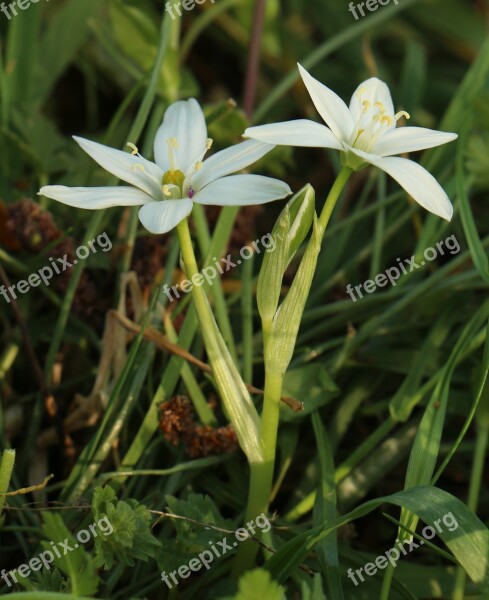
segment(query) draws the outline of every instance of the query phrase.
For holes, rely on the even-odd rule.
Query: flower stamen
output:
[[[177,170],[175,166],[175,161],[174,150],[178,148],[178,142],[176,138],[172,137],[167,140],[168,151],[169,155],[170,167],[171,172],[173,173]]]
[[[127,145],[129,147],[132,149],[131,155],[139,155],[139,151],[136,145],[130,142],[128,142]]]
[[[410,119],[410,114],[407,112],[403,110],[402,110],[397,113],[396,112],[395,118],[394,116],[396,122],[402,117],[404,116],[406,119]]]
[[[364,133],[365,129],[360,129],[357,131],[357,135],[353,143],[354,146],[358,140],[363,133]]]

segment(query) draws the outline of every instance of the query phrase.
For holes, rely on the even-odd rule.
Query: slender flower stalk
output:
[[[252,519],[258,514],[268,511],[270,498],[272,490],[280,412],[280,399],[282,395],[283,382],[289,358],[282,361],[278,360],[273,344],[276,333],[278,312],[272,316],[262,317],[263,340],[265,361],[265,386],[260,431],[263,448],[263,462],[250,465],[251,471],[246,516],[246,520]],[[293,284],[303,287],[301,301],[295,300],[294,310],[299,313],[299,319],[306,301],[314,273],[318,253],[330,218],[341,194],[353,171],[351,168],[345,166],[340,171],[329,193],[317,222],[317,238],[312,240],[307,249],[297,276],[302,278]],[[241,544],[234,568],[234,574],[238,575],[253,565],[258,549],[256,544]],[[290,343],[290,356],[295,344],[295,332]],[[279,345],[284,345],[284,340],[280,338]],[[311,245],[314,240],[316,249]]]
[[[259,418],[253,403],[220,333],[203,288],[195,285],[192,291],[194,304],[202,332],[204,342],[214,378],[226,411],[235,429],[240,445],[251,464],[262,462],[263,458],[261,442],[259,436]],[[187,218],[178,224],[177,229],[182,256],[188,276],[192,278],[199,273],[194,253]]]

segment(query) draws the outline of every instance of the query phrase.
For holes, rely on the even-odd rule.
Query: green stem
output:
[[[388,600],[394,572],[395,567],[391,564],[389,564],[384,576],[379,600]]]
[[[479,426],[477,430],[476,446],[472,468],[467,504],[470,510],[476,513],[479,500],[481,485],[484,473],[485,458],[489,440],[489,426]],[[465,596],[465,588],[466,572],[460,566],[457,571],[454,587],[453,600],[462,600]]]
[[[214,300],[213,305],[215,315],[220,331],[225,342],[235,363],[238,363],[236,349],[229,316],[227,309],[226,303],[220,280],[218,279],[213,282],[212,291]],[[195,204],[192,212],[199,249],[201,256],[206,256],[210,246],[211,240],[206,220],[205,213],[201,205]]]
[[[210,311],[208,301],[204,289],[200,286],[194,285],[192,289],[192,297],[198,317],[200,326],[201,326],[204,339],[207,343],[213,343],[215,336],[215,321],[212,312]],[[194,252],[189,228],[187,219],[183,219],[176,228],[179,240],[182,255],[186,270],[187,277],[191,280],[199,272]]]
[[[283,375],[275,371],[271,371],[266,367],[265,380],[264,401],[261,428],[261,434],[263,445],[265,462],[271,464],[271,472],[272,474],[275,459],[277,436],[280,408],[280,402],[283,380]],[[266,506],[268,509],[268,496],[270,495],[272,482],[270,476],[270,481],[267,481],[266,489],[268,492]]]
[[[219,330],[210,306],[204,289],[199,285],[195,284],[192,290],[192,298],[202,332],[203,338],[214,380],[228,417],[236,432],[241,448],[245,453],[250,463],[263,461],[262,449],[259,434],[259,416]],[[183,219],[176,228],[179,239],[181,251],[188,278],[193,282],[199,274],[194,252],[187,219]]]
[[[351,168],[344,166],[340,171],[328,195],[319,218],[319,223],[323,236],[329,221],[332,213],[335,207],[341,193],[348,180],[353,172]]]
[[[280,411],[280,402],[284,373],[278,371],[273,364],[265,364],[265,389],[260,431],[263,448],[263,463],[250,464],[251,473],[247,507],[246,512],[246,520],[255,518],[260,514],[268,511],[269,501],[272,489]],[[339,173],[327,197],[319,219],[320,234],[322,238],[337,202],[347,182],[353,171],[348,167],[343,167]],[[237,576],[246,570],[252,567],[258,550],[256,544],[245,543],[240,546],[233,569],[233,575]],[[264,349],[274,334],[273,329],[273,320],[262,319],[262,324]]]
[[[0,463],[0,494],[6,494],[8,490],[13,469],[15,461],[16,451],[10,449],[6,449],[1,456]],[[0,495],[0,519],[2,512],[6,499],[6,495]]]
[[[244,261],[243,267],[241,304],[242,314],[242,372],[244,381],[252,383],[253,379],[253,271],[254,255],[252,255],[249,260]]]
[[[173,356],[170,360],[145,416],[133,441],[126,453],[122,462],[121,468],[125,470],[135,467],[158,427],[157,408],[162,401],[171,397],[176,387],[184,361],[181,357]],[[217,222],[206,259],[204,263],[207,266],[214,255],[218,255],[225,251],[224,245],[229,236],[234,223],[238,207],[224,207]],[[194,309],[187,313],[182,329],[179,331],[178,344],[188,350],[192,343],[197,327],[197,321]],[[116,481],[122,485],[126,479],[121,478]],[[166,265],[174,265],[171,258]]]

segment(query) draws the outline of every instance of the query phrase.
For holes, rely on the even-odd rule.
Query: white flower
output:
[[[304,119],[248,128],[243,136],[274,144],[309,147],[320,147],[336,149],[341,152],[342,164],[358,171],[369,163],[382,169],[397,181],[415,201],[431,212],[448,220],[452,218],[453,208],[445,192],[429,172],[415,162],[394,155],[431,148],[455,140],[458,135],[416,127],[395,128],[400,116],[410,117],[404,110],[395,115],[392,99],[387,85],[376,78],[369,79],[360,85],[353,95],[349,107],[331,90],[312,77],[303,67],[299,65],[301,76],[318,111],[328,126]]]
[[[166,111],[163,122],[156,134],[154,145],[155,163],[145,160],[131,143],[133,155],[81,138],[74,138],[81,147],[103,168],[132,186],[100,187],[67,187],[58,185],[42,187],[39,194],[71,206],[89,209],[99,209],[117,206],[142,205],[138,217],[146,229],[155,234],[168,232],[190,213],[194,202],[206,205],[230,205],[239,206],[259,204],[283,198],[291,193],[289,186],[282,181],[262,176],[245,174],[228,176],[232,173],[242,170],[272,150],[274,146],[266,143],[249,140],[217,153],[203,162],[204,156],[211,146],[212,140],[208,139],[204,115],[197,100],[192,99],[173,103]]]

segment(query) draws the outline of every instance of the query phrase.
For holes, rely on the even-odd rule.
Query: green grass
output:
[[[15,306],[0,297],[0,569],[12,570],[109,513],[115,530],[107,539],[96,539],[11,587],[0,578],[0,593],[21,599],[110,598],[301,598],[318,600],[483,599],[489,597],[489,556],[487,462],[489,431],[488,251],[489,53],[487,0],[400,0],[355,21],[345,0],[267,0],[262,36],[256,31],[260,2],[237,0],[206,2],[173,22],[160,0],[55,0],[34,4],[10,21],[0,12],[0,284],[11,285],[48,264],[60,240],[74,248],[106,231],[113,249],[79,262],[66,279],[58,278],[18,296]],[[201,328],[204,298],[169,302],[160,287],[189,274],[193,246],[180,229],[184,262],[177,231],[154,238],[139,224],[136,208],[82,211],[36,195],[43,184],[106,186],[119,183],[80,152],[71,135],[79,135],[123,150],[130,141],[150,160],[154,136],[168,105],[195,96],[204,108],[214,152],[238,142],[246,126],[299,118],[319,119],[296,68],[297,61],[347,101],[360,82],[375,75],[389,84],[396,109],[410,112],[412,125],[459,133],[458,141],[413,156],[442,184],[456,209],[450,223],[424,211],[389,177],[374,168],[354,173],[346,183],[326,229],[307,301],[308,275],[314,258],[309,227],[282,280],[283,269],[259,280],[260,268],[275,255],[261,253],[203,289],[223,338],[209,350],[213,327]],[[189,221],[198,269],[272,231],[286,202],[276,201],[257,213],[228,206],[219,213],[196,206]],[[342,166],[337,151],[279,147],[249,170],[285,180],[296,194],[308,182],[314,187],[318,217]],[[199,452],[203,427],[223,428],[242,414],[231,402],[234,394],[247,401],[239,379],[265,392],[251,394],[258,416],[266,405],[263,431],[267,461],[250,466],[243,450],[213,439],[223,454]],[[184,565],[265,510],[273,526],[169,590],[159,575]],[[461,251],[449,252],[353,303],[346,290],[411,257],[423,260],[423,251],[454,235]],[[436,537],[355,586],[348,572],[363,568],[412,533],[419,542],[423,529],[451,512],[459,528],[438,530]],[[159,406],[178,395],[188,397],[196,424],[185,444],[172,445],[160,430]],[[204,363],[227,364],[226,387],[183,354],[173,355],[150,340],[153,329]],[[108,328],[112,308],[142,326],[139,334]],[[273,289],[273,310],[287,298],[279,331],[260,312]],[[258,77],[247,76],[248,55],[260,41]],[[43,212],[40,219],[21,204],[27,197]],[[279,396],[304,404],[302,412],[294,413]],[[250,115],[241,109],[247,92],[255,98]],[[141,294],[127,281],[135,270]],[[293,352],[295,320],[301,324]],[[52,472],[55,477],[43,488],[38,485]]]

